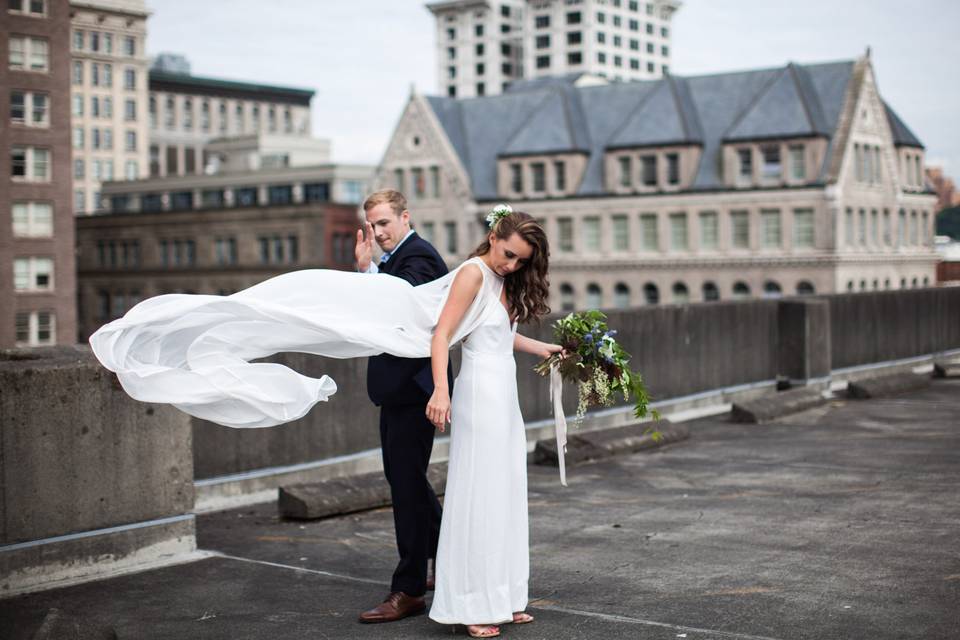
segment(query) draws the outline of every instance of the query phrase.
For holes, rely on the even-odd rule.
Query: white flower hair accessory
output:
[[[499,204],[488,214],[486,218],[489,228],[493,230],[499,221],[499,220],[513,213],[512,207],[508,204]]]

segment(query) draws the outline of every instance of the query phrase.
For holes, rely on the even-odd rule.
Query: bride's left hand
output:
[[[566,351],[561,345],[555,344],[545,344],[543,351],[540,355],[543,359],[549,358],[556,353],[560,353],[562,358],[566,358],[568,354]]]

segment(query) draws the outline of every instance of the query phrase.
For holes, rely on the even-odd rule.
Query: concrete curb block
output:
[[[372,472],[347,477],[335,478],[314,483],[292,485],[279,488],[278,511],[282,517],[307,520],[324,518],[388,506],[392,504],[389,485],[381,472]],[[438,496],[444,494],[447,474],[447,463],[439,463],[428,466],[428,478]]]
[[[566,463],[571,465],[659,447],[689,438],[689,430],[685,425],[672,423],[664,419],[655,422],[637,423],[618,428],[572,434],[568,437]],[[537,442],[533,457],[534,464],[550,466],[559,466],[556,440],[543,440]],[[663,436],[657,439],[650,433],[656,431]]]
[[[847,397],[853,399],[867,399],[898,394],[930,386],[930,377],[925,375],[917,375],[910,373],[903,373],[884,376],[852,382],[847,386]]]
[[[938,378],[960,378],[960,361],[953,361],[949,362],[945,361],[938,361],[934,363],[934,376]]]
[[[766,397],[759,398],[745,402],[732,404],[731,421],[745,423],[759,423],[768,422],[777,418],[826,404],[828,400],[824,398],[822,393],[816,389],[800,388],[780,392]]]

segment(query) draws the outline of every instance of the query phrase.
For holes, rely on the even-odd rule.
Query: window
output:
[[[14,237],[51,237],[53,233],[52,207],[49,203],[33,202],[15,202],[12,206],[12,228]]]
[[[545,164],[541,162],[536,162],[531,164],[531,168],[533,187],[533,192],[541,193],[546,190],[546,185]]]
[[[268,199],[268,203],[274,205],[281,205],[293,203],[293,198],[292,185],[270,185],[267,191]]]
[[[125,102],[124,117],[125,121],[136,121],[136,101],[132,99],[126,99]],[[155,109],[155,101],[153,105]]]
[[[207,133],[210,129],[211,117],[210,110],[210,105],[208,101],[204,100],[201,104],[201,130]]]
[[[41,148],[20,146],[11,146],[11,177],[15,180],[29,182],[49,182],[51,178],[50,173],[50,150]]]
[[[418,167],[411,169],[411,178],[415,198],[423,198],[426,194],[426,187],[423,169]]]
[[[430,178],[430,196],[434,198],[440,198],[440,172],[439,167],[435,166],[429,168]]]
[[[53,262],[51,258],[38,257],[14,258],[14,290],[23,292],[38,291],[49,291],[53,289]]]
[[[667,181],[669,185],[679,185],[680,177],[679,155],[676,153],[666,153],[667,167]]]
[[[304,184],[304,202],[325,202],[330,200],[330,187],[329,183],[311,183],[307,184]]]
[[[485,52],[485,48],[483,43],[478,43],[475,47],[476,56],[481,57],[483,56]]]
[[[183,102],[183,126],[184,130],[192,130],[193,126],[193,115],[192,100],[189,98],[185,98]]]
[[[456,222],[445,222],[444,225],[446,244],[446,250],[448,254],[455,254],[458,252],[457,231],[457,226]]]
[[[781,219],[779,210],[761,210],[761,246],[764,248],[780,248],[782,245],[781,230]]]
[[[125,150],[129,152],[135,152],[137,149],[137,142],[136,131],[129,130],[125,132]]]
[[[614,28],[615,27],[621,27],[621,17],[616,15],[614,15],[612,20]]]
[[[555,189],[561,192],[565,191],[566,187],[565,162],[563,161],[554,161]]]
[[[49,311],[33,311],[31,312],[17,312],[15,316],[15,336],[16,346],[23,347],[53,345],[55,341],[55,315]]]
[[[581,52],[569,52],[567,55],[567,59],[568,65],[577,65],[582,64],[582,56]]]
[[[85,176],[85,164],[84,159],[80,158],[74,160],[74,172],[73,174],[75,179],[83,179]]]
[[[476,37],[482,37],[484,34],[484,26],[483,24],[479,24],[475,26],[475,33]]]
[[[237,243],[235,237],[219,237],[215,239],[215,257],[217,265],[235,265],[237,262]]]
[[[917,211],[910,211],[909,241],[910,245],[915,246],[919,244]]]
[[[797,283],[796,287],[796,291],[797,295],[811,295],[815,294],[815,288],[813,284],[808,281],[804,280]]]
[[[871,241],[874,246],[879,246],[880,242],[879,233],[880,233],[879,224],[879,215],[877,210],[874,208],[871,212],[870,229],[871,227]]]
[[[11,91],[10,106],[11,123],[33,127],[49,127],[49,103],[47,94],[43,93],[16,91]]]
[[[763,296],[764,298],[773,299],[782,297],[782,290],[780,286],[776,281],[769,280],[764,283],[764,291]]]
[[[49,68],[48,42],[46,39],[22,36],[10,36],[8,45],[9,59],[9,69],[14,70],[26,70],[36,72],[47,72]]]
[[[762,145],[761,152],[763,161],[762,170],[762,177],[766,179],[779,179],[782,174],[780,151],[779,145]]]
[[[84,81],[84,65],[82,61],[74,61],[72,69],[73,69],[72,76],[72,84],[77,85],[82,85]]]
[[[611,217],[612,229],[612,246],[614,251],[628,251],[630,242],[628,217],[625,215],[618,214]]]
[[[102,84],[106,87],[113,87],[112,78],[112,64],[103,64],[103,80]]]
[[[883,209],[883,227],[882,232],[883,244],[886,246],[891,246],[892,237],[891,228],[891,218],[889,209]]]
[[[646,23],[645,28],[646,33],[649,35],[653,35],[654,33],[654,25],[651,23]],[[653,44],[649,45],[651,50],[650,52],[652,53],[652,45]]]
[[[104,35],[103,33],[104,52],[108,54],[113,54],[113,38],[112,34],[106,33]]]
[[[749,213],[746,211],[732,211],[730,215],[731,221],[731,247],[737,249],[745,249],[749,248]]]
[[[125,173],[124,171],[125,180],[134,180],[139,177],[139,173],[138,162],[135,160],[128,160],[125,164]]]
[[[550,25],[550,15],[540,15],[535,17],[535,27],[539,29],[540,28],[548,28]]]
[[[671,250],[678,251],[687,250],[688,242],[687,217],[685,213],[674,213],[669,216],[670,221],[671,239]]]
[[[587,252],[598,252],[601,250],[600,233],[600,218],[595,216],[584,217],[582,224],[582,228],[583,250]]]
[[[618,35],[614,35],[613,40],[613,46],[616,47],[622,47],[622,37]]]
[[[559,286],[561,310],[567,312],[575,310],[575,293],[573,287],[566,283],[564,283]]]
[[[742,299],[749,298],[751,294],[750,287],[745,283],[741,281],[737,281],[734,285],[732,289],[732,297],[735,299]]]
[[[719,290],[715,283],[708,281],[702,284],[702,292],[703,300],[707,302],[716,301],[720,299],[720,295]]]
[[[455,40],[456,36],[456,30],[453,28],[448,28],[446,31],[448,41],[449,40]]]
[[[123,51],[126,56],[132,57],[136,55],[136,41],[135,37],[129,36],[124,37],[124,44]]]
[[[642,214],[640,218],[641,228],[641,246],[644,251],[655,251],[659,249],[657,214]]]
[[[638,70],[640,69],[640,65],[639,60],[635,59],[630,59],[630,66],[631,70]]]
[[[475,68],[476,74],[477,75],[479,76],[484,75],[485,71],[485,64],[483,63],[477,63]]]
[[[865,246],[867,238],[867,220],[866,211],[863,209],[859,209],[858,214],[858,225],[857,242],[859,246]]]
[[[632,168],[631,158],[628,156],[622,156],[618,158],[619,174],[619,182],[620,186],[625,187],[631,186]]]
[[[580,11],[575,12],[568,12],[566,15],[566,24],[580,24],[582,17]]]
[[[597,60],[599,64],[605,64],[606,62],[606,53],[602,52],[598,52],[597,56]]]
[[[675,304],[687,304],[690,300],[688,287],[682,282],[677,282],[672,286],[673,302]]]
[[[573,32],[567,32],[567,45],[576,45],[581,44],[582,40],[582,33],[578,31]]]
[[[804,145],[791,145],[789,148],[790,167],[791,177],[795,180],[804,180],[806,175],[804,149]]]
[[[573,252],[573,226],[572,219],[568,217],[557,218],[558,234],[558,240],[559,250],[562,252]]]
[[[796,248],[813,248],[815,243],[814,228],[814,213],[812,209],[794,209],[794,214],[793,243]]]
[[[647,305],[655,305],[659,304],[660,299],[658,287],[652,283],[646,283],[643,288],[644,296],[644,300]]]
[[[545,35],[537,35],[535,39],[535,46],[537,49],[550,48],[550,35],[543,34]]]
[[[255,187],[241,187],[234,189],[234,205],[238,207],[255,206],[258,204],[258,189]]]
[[[600,44],[604,44],[606,43],[606,39],[605,35],[607,35],[603,32],[597,32],[597,42]]]
[[[700,249],[713,250],[718,248],[719,233],[718,222],[718,216],[716,212],[709,211],[707,212],[701,212],[699,220],[700,224]]]
[[[218,125],[220,133],[225,133],[228,128],[228,111],[226,102],[220,102],[218,110]]]
[[[522,165],[518,163],[510,163],[511,179],[511,189],[514,193],[519,194],[523,192],[523,178]]]
[[[586,298],[585,303],[587,309],[598,309],[602,307],[602,289],[597,283],[589,283],[586,288]]]
[[[73,35],[72,45],[74,50],[84,50],[85,35],[84,31],[80,30],[74,30]]]
[[[643,186],[654,187],[657,185],[657,156],[651,154],[641,156],[642,174]]]
[[[752,159],[752,148],[737,148],[737,154],[739,165],[738,182],[745,184],[751,183],[753,178]]]

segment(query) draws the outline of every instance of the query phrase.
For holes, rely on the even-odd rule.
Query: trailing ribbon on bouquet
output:
[[[550,393],[555,421],[555,431],[560,478],[563,486],[567,486],[565,471],[565,456],[567,440],[567,425],[562,402],[562,378],[558,365],[554,364],[550,366]]]

